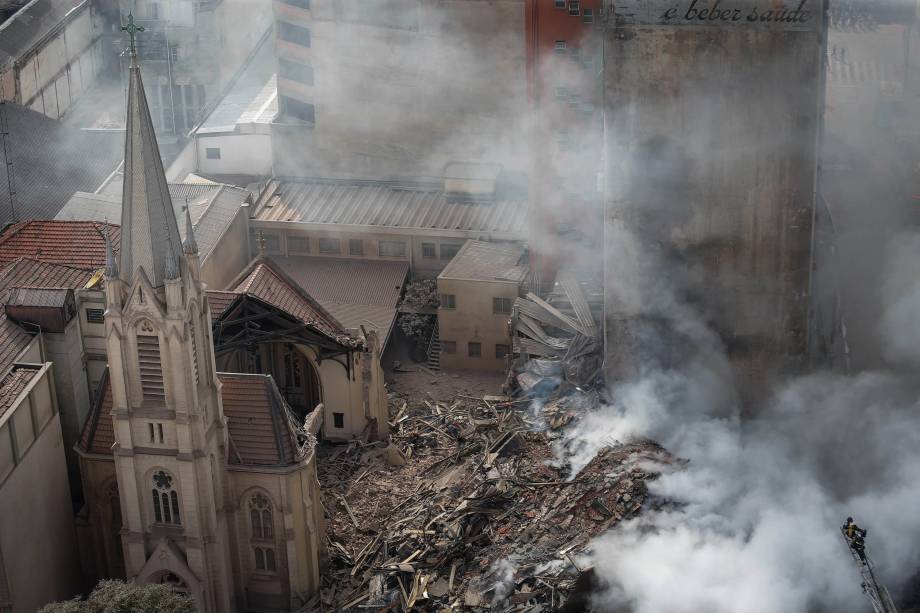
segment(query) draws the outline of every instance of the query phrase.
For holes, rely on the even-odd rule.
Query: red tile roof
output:
[[[301,288],[270,260],[260,257],[253,261],[245,272],[238,277],[239,281],[231,288],[234,292],[251,294],[307,323],[313,324],[325,333],[333,335],[344,335],[345,331],[342,325],[318,302]]]
[[[212,324],[216,322],[229,305],[241,294],[237,292],[224,291],[208,290],[207,295],[212,322]]]
[[[114,442],[114,428],[111,413],[113,405],[112,391],[108,376],[108,370],[106,370],[99,384],[95,402],[84,424],[80,439],[78,443],[80,449],[87,453],[111,455]]]
[[[85,270],[23,258],[0,265],[0,304],[6,304],[11,288],[18,287],[47,288],[81,288],[89,281],[93,274],[91,270]],[[28,346],[33,337],[21,327],[7,318],[4,310],[0,308],[0,373],[6,373],[19,354]]]
[[[16,367],[6,375],[0,383],[0,418],[7,413],[13,406],[16,400],[34,377],[39,372],[40,368],[28,367]]]
[[[21,257],[26,257],[45,262],[68,265],[76,268],[97,269],[104,266],[106,257],[104,233],[106,224],[92,221],[27,220],[11,224],[0,236],[0,264],[8,263]],[[116,254],[120,245],[120,226],[108,224]]]
[[[224,413],[227,419],[231,448],[229,460],[230,464],[283,466],[295,464],[304,458],[312,441],[295,427],[295,418],[284,401],[272,377],[265,375],[219,373]]]
[[[231,445],[228,463],[245,466],[292,466],[303,460],[313,448],[316,439],[296,426],[296,420],[270,376],[226,373],[219,373],[223,408],[228,421],[228,428]],[[114,442],[113,422],[110,414],[113,406],[111,387],[106,370],[96,401],[85,422],[78,445],[82,452],[111,456]]]

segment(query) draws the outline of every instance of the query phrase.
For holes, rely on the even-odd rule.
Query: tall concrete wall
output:
[[[719,335],[741,380],[763,383],[774,372],[800,369],[806,358],[816,160],[822,106],[823,14],[820,0],[763,0],[675,1],[622,0],[610,14],[605,34],[605,129],[607,172],[605,203],[608,371],[616,378],[634,374],[639,361],[647,358],[666,366],[681,358],[681,338],[671,338],[651,355],[640,353],[648,332],[658,336],[674,313],[660,292],[663,280]],[[640,287],[640,294],[628,295],[623,287]]]

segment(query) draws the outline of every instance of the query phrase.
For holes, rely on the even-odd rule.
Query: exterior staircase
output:
[[[428,358],[426,366],[431,370],[437,372],[441,370],[440,364],[441,346],[439,335],[439,326],[437,321],[436,321],[429,343],[427,353]]]

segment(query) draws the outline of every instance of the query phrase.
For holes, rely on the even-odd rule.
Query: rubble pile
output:
[[[565,602],[582,571],[579,558],[593,537],[639,512],[647,496],[646,482],[657,475],[647,472],[650,462],[671,462],[664,450],[650,440],[606,448],[573,478],[563,466],[555,466],[550,438],[541,416],[528,413],[529,404],[490,395],[484,398],[460,397],[449,403],[402,401],[392,420],[391,443],[361,443],[322,449],[318,467],[327,514],[328,562],[317,607],[326,610],[375,610],[380,611],[492,609],[502,611],[552,611]],[[564,415],[579,408],[562,404],[557,410]]]

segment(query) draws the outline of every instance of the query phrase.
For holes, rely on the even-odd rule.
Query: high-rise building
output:
[[[531,120],[530,172],[531,234],[530,256],[534,271],[544,286],[551,286],[558,265],[574,258],[573,250],[586,243],[601,243],[601,197],[598,178],[602,170],[603,124],[602,88],[603,62],[602,46],[603,8],[601,0],[528,0],[525,9],[525,29],[527,57],[527,87]]]
[[[137,16],[139,22],[146,30],[144,39],[138,42],[138,61],[148,82],[151,116],[159,136],[184,136],[204,118],[204,114],[211,104],[222,96],[225,88],[271,27],[271,14],[267,3],[244,0],[209,0],[201,2],[188,2],[184,0],[118,0],[121,6],[122,20],[130,12]]]
[[[775,372],[797,370],[806,363],[812,284],[812,242],[819,140],[823,109],[826,0],[721,0],[715,3],[698,0],[626,0],[615,3],[605,31],[604,87],[606,160],[605,231],[607,369],[614,380],[632,374],[645,359],[664,366],[680,361],[689,339],[665,287],[671,287],[677,302],[690,305],[717,334],[742,382],[763,383]],[[673,337],[657,344],[642,341],[660,335],[665,328]]]
[[[525,151],[526,98],[525,83],[524,0],[471,1],[467,0],[274,0],[278,79],[279,115],[272,127],[274,175],[287,176],[370,179],[441,179],[450,162],[500,163],[506,172],[527,170]]]

